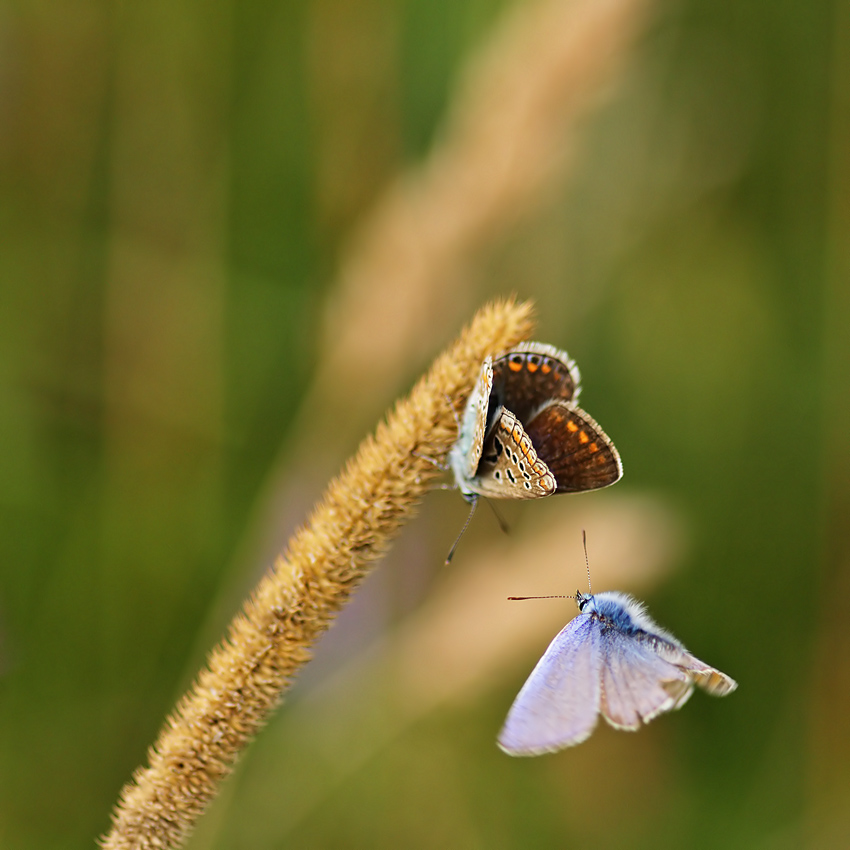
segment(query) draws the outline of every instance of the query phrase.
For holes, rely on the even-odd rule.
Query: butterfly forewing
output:
[[[492,411],[499,406],[506,406],[523,422],[528,421],[541,405],[550,400],[575,401],[580,393],[580,375],[577,365],[565,352],[550,345],[536,342],[527,342],[496,358],[493,362],[493,377],[490,418],[492,422]]]
[[[528,756],[551,752],[580,743],[590,735],[596,725],[600,701],[600,670],[602,657],[599,651],[600,624],[587,615],[578,615],[554,638],[514,701],[498,739],[499,747],[510,755]]]
[[[556,492],[580,492],[606,487],[618,481],[622,475],[622,466],[618,452],[611,441],[594,420],[581,409],[563,402],[553,402],[543,407],[525,427],[539,458],[546,464],[556,481]]]

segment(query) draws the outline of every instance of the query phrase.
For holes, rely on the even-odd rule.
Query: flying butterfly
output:
[[[640,602],[622,592],[591,593],[588,570],[588,594],[576,593],[575,597],[510,597],[514,599],[543,598],[576,598],[580,612],[552,641],[515,699],[498,738],[498,747],[511,756],[533,756],[556,751],[586,741],[595,727],[600,713],[613,728],[633,731],[663,713],[679,708],[689,699],[696,685],[714,696],[724,696],[737,689],[737,683],[727,675],[696,658],[674,636],[657,625]]]

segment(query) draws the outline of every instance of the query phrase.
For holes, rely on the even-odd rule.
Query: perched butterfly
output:
[[[678,640],[651,620],[642,603],[625,594],[613,592],[577,594],[575,598],[581,612],[554,638],[515,699],[498,738],[498,747],[511,756],[532,756],[556,751],[586,741],[595,727],[600,713],[612,727],[632,731],[663,713],[683,706],[697,685],[716,697],[734,692],[738,684],[727,675],[697,659]]]
[[[575,404],[581,388],[578,368],[565,352],[541,343],[528,342],[492,360],[489,356],[483,364],[478,381],[467,402],[457,440],[450,453],[450,463],[462,494],[472,503],[480,494],[492,498],[523,499],[538,498],[560,492],[582,492],[611,485],[622,477],[622,464],[614,445],[593,419]]]
[[[500,499],[536,499],[557,493],[590,491],[611,485],[622,477],[622,464],[616,448],[596,422],[575,404],[581,389],[579,369],[565,352],[543,343],[527,342],[494,359],[488,357],[484,362],[475,387],[468,400],[449,459],[458,487],[473,509],[479,496]]]

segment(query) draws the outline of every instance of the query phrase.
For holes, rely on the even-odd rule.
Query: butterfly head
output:
[[[575,598],[580,611],[584,612],[586,606],[590,605],[593,609],[593,596],[591,593],[583,594],[577,589],[574,599]]]

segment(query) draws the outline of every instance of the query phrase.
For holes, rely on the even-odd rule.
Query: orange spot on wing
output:
[[[567,425],[567,429],[572,433],[574,433],[579,430],[578,426],[573,422],[568,420]]]
[[[509,360],[508,363],[509,369],[514,372],[518,372],[521,371],[523,365],[522,362],[518,362],[514,360]]]
[[[589,438],[587,434],[583,431],[581,431],[579,435],[579,439],[582,444],[589,442]]]
[[[545,374],[549,374],[552,370],[551,366],[547,363],[543,363],[541,367],[541,371]]]
[[[598,450],[598,446],[595,442],[591,442],[593,443],[590,443],[589,449],[591,453],[596,453]]]
[[[533,373],[537,371],[539,367],[539,363],[534,362],[529,360],[527,364],[527,368],[529,372]]]

